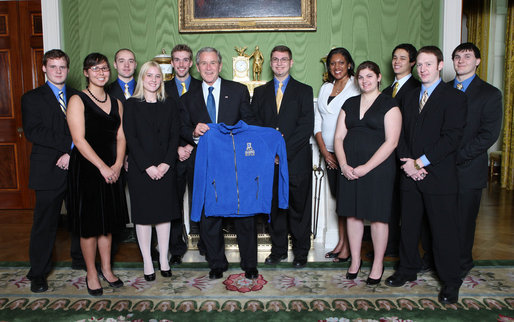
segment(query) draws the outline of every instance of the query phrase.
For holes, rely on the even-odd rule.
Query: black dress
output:
[[[177,150],[179,138],[179,123],[178,109],[175,101],[169,98],[155,103],[148,103],[138,98],[132,97],[125,102],[123,123],[128,149],[128,161],[129,165],[127,175],[130,197],[132,221],[136,224],[148,225],[169,222],[175,218],[180,218],[181,214],[176,189],[176,172],[175,166],[177,158]],[[160,180],[152,180],[145,170],[151,166],[157,166],[162,163],[168,164],[170,168]]]
[[[395,156],[394,151],[387,159],[364,176],[355,180],[348,180],[342,176],[339,181],[338,200],[338,216],[353,217],[387,223],[391,215],[392,199],[396,169],[394,160]],[[397,105],[396,101],[392,98],[381,93],[360,120],[360,107],[361,95],[347,99],[342,108],[346,112],[345,123],[348,131],[344,140],[343,145],[348,165],[354,168],[367,162],[384,142],[385,138],[384,118],[386,113],[393,107]]]
[[[107,184],[97,167],[82,156],[78,149],[74,147],[70,158],[68,180],[68,212],[72,231],[82,237],[93,237],[121,231],[128,220],[128,214],[123,184],[119,180],[113,184]],[[80,92],[78,95],[84,104],[85,132],[85,138],[89,144],[106,165],[111,166],[116,162],[116,137],[121,121],[118,108],[117,100],[111,97],[111,110],[108,115],[99,107],[84,93]]]

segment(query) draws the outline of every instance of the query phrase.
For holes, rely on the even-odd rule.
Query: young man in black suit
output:
[[[196,66],[203,80],[202,85],[196,91],[190,90],[180,98],[181,125],[181,138],[195,147],[202,135],[210,129],[207,123],[224,123],[228,125],[233,125],[242,120],[248,123],[253,123],[253,118],[249,100],[249,92],[245,85],[220,78],[219,74],[222,68],[222,57],[217,49],[210,47],[204,47],[197,52],[196,59]],[[200,223],[200,237],[205,247],[206,257],[210,268],[209,279],[218,279],[223,277],[223,272],[228,269],[228,262],[225,256],[224,245],[224,237],[222,233],[222,217],[211,216],[207,218],[203,213]],[[245,271],[246,278],[252,279],[258,277],[257,262],[257,238],[254,217],[233,218],[233,221],[238,235],[246,236],[239,245],[242,267]],[[195,158],[196,154],[195,148],[190,158]]]
[[[457,212],[457,197],[458,189],[456,157],[466,120],[467,107],[466,96],[442,81],[439,74],[443,66],[443,55],[439,48],[432,46],[425,46],[418,51],[416,67],[422,83],[421,90],[410,90],[402,100],[403,117],[402,134],[398,148],[398,152],[405,175],[401,176],[401,201],[402,219],[400,253],[400,263],[396,272],[386,280],[385,285],[396,287],[402,286],[408,281],[416,280],[421,261],[418,246],[423,215],[427,216],[433,238],[432,245],[436,269],[442,284],[438,298],[441,303],[446,304],[457,303],[461,283],[458,259],[459,255]]]
[[[312,178],[312,152],[309,140],[313,132],[314,122],[313,92],[311,87],[296,80],[290,76],[289,71],[293,65],[292,52],[287,46],[277,46],[272,49],[270,57],[270,64],[275,78],[261,87],[256,87],[252,102],[252,108],[260,125],[275,128],[282,133],[286,144],[289,174],[289,209],[283,210],[278,208],[277,200],[276,181],[274,185],[274,195],[269,230],[272,243],[271,253],[265,260],[266,264],[273,265],[287,258],[288,244],[288,233],[292,236],[294,257],[293,265],[296,269],[306,266],[308,253],[310,248],[312,190],[311,186]]]
[[[114,63],[114,67],[117,71],[118,75],[116,80],[108,85],[106,89],[107,93],[114,97],[118,99],[124,104],[125,100],[132,96],[136,86],[136,82],[134,76],[137,65],[135,54],[130,49],[124,48],[117,51],[115,55]]]
[[[31,292],[45,292],[48,288],[46,277],[52,269],[51,259],[57,231],[60,212],[67,188],[67,173],[72,145],[72,140],[66,120],[66,108],[68,99],[78,92],[65,84],[69,70],[69,57],[61,50],[55,49],[44,53],[42,71],[47,75],[47,82],[43,85],[22,95],[22,109],[23,127],[26,138],[32,143],[30,166],[29,187],[35,190],[36,198],[30,241],[30,261],[31,267],[27,276],[31,281]],[[72,258],[83,261],[78,238],[72,238]]]
[[[404,43],[395,47],[392,53],[392,66],[395,76],[394,82],[383,90],[383,93],[391,96],[397,99],[400,103],[402,98],[409,90],[420,87],[420,83],[412,74],[412,70],[416,62],[417,49],[412,44]],[[395,257],[399,257],[400,229],[399,191],[395,189],[394,208],[389,223],[389,229],[388,242],[385,254],[385,256]],[[396,187],[399,185],[399,178],[400,172],[398,172]]]
[[[178,214],[173,214],[172,219],[170,237],[170,250],[171,256],[170,261],[170,265],[178,265],[182,263],[182,258],[187,250],[186,236],[183,221],[183,199],[186,188],[186,184],[189,188],[189,209],[191,209],[193,175],[194,171],[193,164],[193,160],[190,156],[195,147],[183,139],[180,139],[177,153],[179,162],[176,163],[176,171],[178,199],[181,206],[181,212]],[[172,64],[175,76],[172,80],[165,82],[165,88],[167,95],[178,102],[181,96],[190,90],[197,91],[201,86],[201,82],[190,75],[190,69],[193,64],[193,53],[189,46],[182,44],[178,44],[172,50]]]
[[[452,54],[453,65],[456,73],[456,78],[448,84],[466,93],[468,100],[468,108],[467,119],[462,140],[456,158],[459,183],[458,208],[458,216],[460,247],[460,267],[461,277],[465,278],[474,265],[472,255],[476,222],[480,204],[482,189],[486,187],[488,162],[487,151],[499,137],[502,121],[502,95],[498,89],[479,78],[476,71],[480,63],[480,50],[472,43],[467,42],[457,46]]]

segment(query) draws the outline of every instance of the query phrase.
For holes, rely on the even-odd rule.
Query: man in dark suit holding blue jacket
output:
[[[204,47],[197,52],[196,59],[196,65],[203,81],[200,87],[195,90],[190,90],[180,98],[181,130],[181,138],[195,147],[200,139],[209,129],[208,123],[223,123],[227,125],[235,125],[240,119],[252,125],[253,121],[252,112],[250,108],[249,93],[245,85],[220,78],[219,74],[222,68],[222,57],[217,49],[210,47]],[[200,237],[205,247],[206,257],[210,267],[209,278],[214,279],[222,278],[223,274],[228,268],[228,263],[224,250],[224,237],[222,233],[222,217],[212,216],[206,217],[203,213],[200,222]],[[233,219],[238,236],[244,236],[243,243],[239,245],[242,264],[246,278],[253,279],[258,277],[257,264],[257,239],[254,216]],[[190,156],[194,160],[196,153],[196,147]]]
[[[439,74],[443,66],[443,56],[441,50],[434,46],[426,46],[419,50],[416,62],[417,70],[421,80],[421,90],[414,89],[405,94],[401,104],[403,117],[402,133],[398,148],[398,152],[405,175],[400,178],[402,220],[400,252],[400,263],[396,272],[385,281],[386,285],[396,287],[403,286],[406,282],[416,280],[421,261],[418,247],[423,215],[427,216],[433,238],[432,245],[436,269],[443,286],[437,299],[443,304],[452,304],[457,302],[461,282],[458,258],[459,254],[457,211],[457,203],[458,187],[456,159],[466,120],[467,106],[466,96],[442,81]]]
[[[69,69],[69,58],[62,50],[54,49],[45,53],[43,57],[43,71],[47,77],[47,82],[43,85],[22,95],[22,109],[23,127],[26,138],[32,143],[30,162],[29,188],[35,189],[36,199],[30,241],[30,270],[27,276],[31,281],[31,291],[36,293],[48,291],[48,285],[46,277],[50,272],[52,267],[51,263],[52,251],[54,246],[60,213],[67,187],[67,173],[72,145],[72,140],[66,120],[66,107],[69,98],[78,92],[72,88],[65,85]],[[78,259],[81,259],[80,245],[72,241],[72,256],[74,251],[78,254]]]

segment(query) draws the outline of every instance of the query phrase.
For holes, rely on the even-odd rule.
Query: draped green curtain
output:
[[[474,0],[472,1],[463,1],[463,12],[467,19],[466,25],[468,32],[468,37],[467,41],[474,43],[481,51],[481,63],[477,69],[477,73],[482,80],[487,80],[487,64],[489,40],[490,16],[491,0]]]
[[[504,127],[502,152],[501,187],[510,190],[514,190],[514,115],[513,111],[514,99],[514,1],[510,0],[508,2],[508,7],[506,28],[505,53],[505,72],[504,95]]]

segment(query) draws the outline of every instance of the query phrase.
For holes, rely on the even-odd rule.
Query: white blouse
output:
[[[321,132],[323,140],[328,151],[330,152],[334,152],[334,137],[339,113],[344,103],[348,98],[359,95],[360,93],[359,89],[354,80],[353,75],[347,82],[344,89],[335,97],[332,100],[328,105],[327,103],[328,99],[333,89],[333,83],[324,83],[321,87],[318,96],[318,102],[317,107],[315,110],[315,115],[314,134]]]

